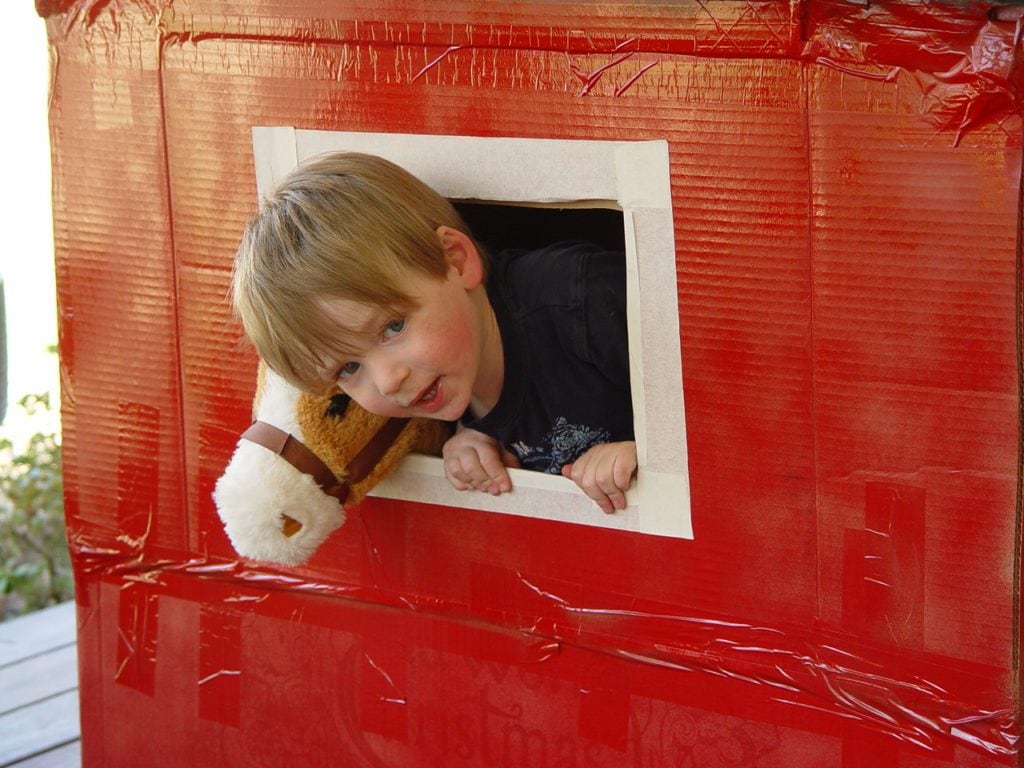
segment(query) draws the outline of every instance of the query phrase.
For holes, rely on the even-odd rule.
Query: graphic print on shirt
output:
[[[573,462],[593,446],[611,441],[611,434],[606,428],[571,424],[563,417],[558,417],[552,429],[542,438],[539,446],[530,446],[521,441],[515,442],[511,445],[519,460],[522,468],[552,474],[560,474],[563,466]]]

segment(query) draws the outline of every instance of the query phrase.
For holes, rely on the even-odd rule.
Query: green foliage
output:
[[[70,599],[73,595],[73,583],[64,525],[63,491],[61,446],[57,434],[36,433],[29,439],[24,451],[19,453],[9,439],[0,439],[0,620]],[[19,401],[19,406],[31,416],[42,411],[50,412],[49,395],[29,395]]]

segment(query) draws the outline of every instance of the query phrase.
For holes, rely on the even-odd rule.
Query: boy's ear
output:
[[[455,268],[464,286],[468,290],[473,288],[482,283],[484,278],[483,260],[471,238],[459,230],[443,225],[435,230],[444,251],[446,259],[450,266]]]

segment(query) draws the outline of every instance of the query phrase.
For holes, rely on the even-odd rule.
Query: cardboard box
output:
[[[1021,193],[1019,29],[981,4],[769,0],[670,3],[426,2],[36,1],[47,21],[53,61],[52,133],[68,526],[78,581],[84,766],[104,766],[966,766],[1019,764]],[[230,316],[227,288],[236,240],[257,199],[252,127],[357,133],[667,143],[685,415],[684,451],[693,539],[393,499],[368,498],[305,568],[273,569],[236,558],[217,519],[209,494],[249,416],[256,361]]]

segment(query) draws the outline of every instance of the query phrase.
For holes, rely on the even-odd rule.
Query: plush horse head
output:
[[[451,430],[446,423],[428,419],[391,419],[370,414],[344,394],[318,396],[302,392],[261,364],[254,408],[255,422],[240,438],[229,464],[216,484],[213,499],[234,549],[244,557],[292,566],[306,561],[327,537],[345,522],[344,508],[354,506],[411,451],[438,455]]]

